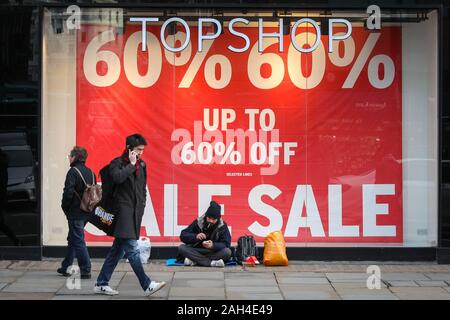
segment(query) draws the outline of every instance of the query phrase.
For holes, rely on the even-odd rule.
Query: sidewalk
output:
[[[298,300],[334,299],[355,300],[360,299],[371,300],[375,299],[380,300],[439,299],[450,300],[450,265],[439,265],[435,263],[365,262],[314,262],[292,261],[288,267],[266,267],[261,265],[254,267],[233,266],[224,268],[186,267],[165,267],[165,261],[155,260],[144,267],[153,280],[168,282],[167,286],[149,298],[145,297],[129,264],[121,261],[113,275],[110,285],[120,291],[120,295],[112,297],[95,295],[92,290],[103,261],[98,259],[92,259],[92,280],[80,280],[80,289],[69,289],[66,278],[58,275],[55,270],[59,267],[60,259],[47,259],[43,261],[0,261],[0,299],[54,299],[58,300],[77,299],[144,299],[229,300],[281,300],[285,299]],[[381,272],[381,289],[367,289],[367,280],[370,275],[366,272],[369,265],[378,265]]]

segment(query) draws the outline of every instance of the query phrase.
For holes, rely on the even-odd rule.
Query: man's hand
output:
[[[137,153],[135,151],[131,151],[130,149],[129,155],[129,159],[131,164],[134,165],[136,164],[137,160]]]
[[[206,241],[205,240],[202,244],[204,248],[208,249],[212,249],[213,247],[213,242],[210,240]]]
[[[206,235],[204,233],[201,233],[197,234],[196,238],[199,240],[203,240],[206,239]]]

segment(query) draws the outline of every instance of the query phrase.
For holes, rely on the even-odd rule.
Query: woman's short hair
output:
[[[77,160],[81,162],[86,162],[88,155],[87,151],[85,148],[78,146],[74,146],[70,153],[70,156],[75,158],[75,160]]]

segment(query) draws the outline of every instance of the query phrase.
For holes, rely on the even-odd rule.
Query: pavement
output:
[[[291,261],[288,267],[269,267],[258,265],[254,267],[242,266],[232,266],[221,268],[165,266],[165,261],[154,260],[143,266],[152,280],[168,282],[164,288],[150,297],[145,297],[129,264],[125,261],[119,263],[109,285],[121,293],[112,297],[93,294],[94,283],[103,263],[101,259],[92,259],[92,278],[87,281],[74,276],[68,279],[55,273],[60,263],[60,259],[47,259],[42,261],[0,261],[0,299],[17,300],[27,299],[38,300],[74,300],[158,299],[171,300],[450,300],[450,265],[441,265],[431,262],[403,263],[397,262],[318,262]]]

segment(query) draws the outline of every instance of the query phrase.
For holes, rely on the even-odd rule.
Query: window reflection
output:
[[[0,36],[0,60],[0,172],[0,246],[36,246],[40,244],[40,216],[37,210],[38,161],[38,91],[39,67],[38,10],[30,8],[16,8],[0,12],[0,28],[2,32]]]

